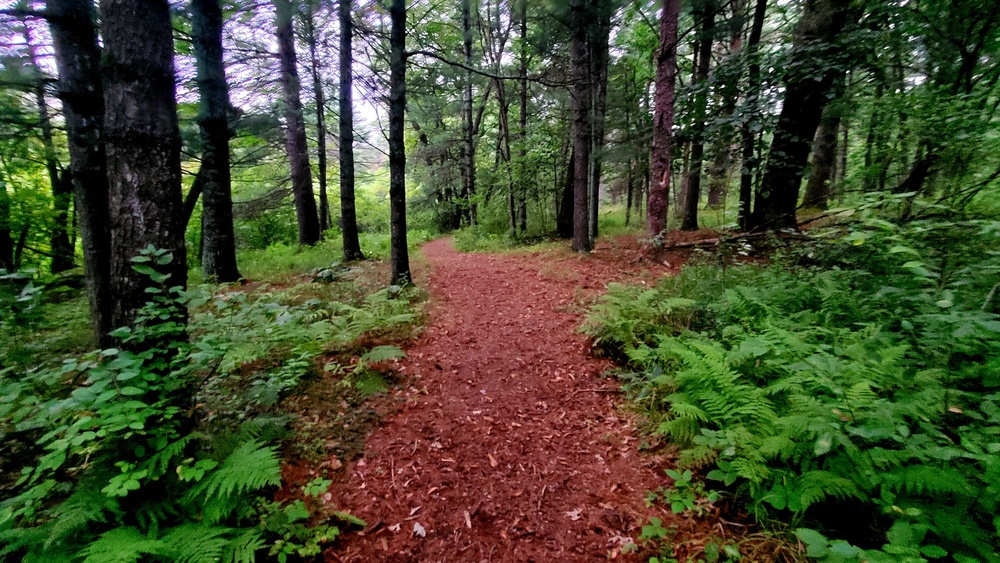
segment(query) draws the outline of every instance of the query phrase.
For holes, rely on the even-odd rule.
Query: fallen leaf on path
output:
[[[464,511],[464,515],[465,521],[467,528],[472,528],[471,517],[469,511]]]
[[[389,526],[388,529],[389,531],[396,532],[400,531],[401,527],[401,523],[397,523],[397,524]]]
[[[426,531],[424,527],[418,522],[414,522],[413,528],[413,532],[417,535],[421,537],[426,537]]]
[[[491,455],[493,454],[488,453],[488,457],[491,467],[495,468],[498,464],[497,460]]]
[[[570,511],[565,512],[566,516],[568,516],[572,521],[576,521],[580,519],[581,515],[582,509],[578,508],[577,509]]]

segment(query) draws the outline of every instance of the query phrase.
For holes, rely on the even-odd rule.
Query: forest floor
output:
[[[621,548],[635,541],[652,516],[680,526],[674,546],[688,535],[703,536],[712,523],[681,520],[661,505],[646,507],[647,492],[670,483],[663,470],[672,465],[669,449],[651,448],[637,431],[637,419],[622,406],[617,382],[605,376],[612,363],[592,356],[587,339],[577,332],[584,312],[612,281],[653,284],[662,276],[676,272],[686,255],[658,255],[654,262],[632,238],[602,241],[591,255],[583,256],[556,249],[495,254],[457,252],[449,239],[433,241],[422,248],[430,267],[428,327],[406,350],[407,357],[393,366],[403,384],[392,393],[390,412],[368,438],[361,459],[346,464],[329,497],[338,507],[367,521],[366,530],[343,535],[327,553],[327,561],[489,561],[493,562],[643,560],[650,554],[622,553]]]

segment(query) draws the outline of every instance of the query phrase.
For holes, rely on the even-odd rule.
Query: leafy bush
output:
[[[988,293],[1000,265],[996,251],[997,224],[969,223],[951,226],[920,222],[903,228],[872,220],[833,242],[803,247],[773,266],[692,267],[652,290],[615,286],[593,312],[586,329],[605,349],[624,355],[637,372],[625,376],[630,389],[656,422],[656,430],[681,446],[680,466],[701,469],[748,500],[748,509],[760,519],[780,518],[822,529],[800,532],[812,555],[842,561],[863,558],[872,561],[950,557],[957,561],[997,560],[1000,498],[1000,322]],[[840,540],[828,541],[824,534],[861,544],[867,551]]]
[[[171,255],[150,249],[136,260],[135,270],[148,273],[159,285],[149,290],[152,300],[139,315],[136,329],[115,331],[124,349],[105,349],[50,367],[0,371],[0,436],[6,451],[17,453],[0,461],[17,482],[1,482],[6,498],[0,502],[0,556],[33,561],[64,559],[91,561],[255,561],[257,552],[272,546],[272,554],[284,561],[289,555],[315,556],[319,544],[333,539],[340,532],[333,520],[359,523],[347,515],[308,509],[302,517],[302,502],[285,504],[264,501],[267,493],[281,482],[280,464],[267,417],[236,417],[227,424],[199,425],[199,408],[220,382],[236,374],[247,358],[226,363],[245,338],[267,354],[285,348],[286,356],[270,359],[275,367],[250,381],[251,392],[243,396],[241,405],[278,399],[310,369],[325,343],[309,339],[348,327],[358,332],[380,325],[371,318],[379,313],[355,314],[334,328],[328,313],[322,331],[304,321],[317,307],[298,307],[255,299],[252,307],[235,307],[246,300],[228,293],[213,300],[206,291],[183,292],[149,267],[149,262],[166,263]],[[379,296],[371,297],[371,308],[380,311],[398,306]],[[187,307],[193,308],[190,340],[180,311]]]

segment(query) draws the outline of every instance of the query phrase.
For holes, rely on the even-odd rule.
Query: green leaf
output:
[[[829,552],[829,540],[822,534],[815,530],[807,528],[800,528],[795,531],[795,535],[807,546],[807,554],[811,557],[817,558],[826,556]]]

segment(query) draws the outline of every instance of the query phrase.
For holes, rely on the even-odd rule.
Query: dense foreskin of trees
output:
[[[105,123],[104,130],[110,198],[111,286],[113,301],[111,321],[114,327],[133,327],[137,313],[150,297],[146,290],[154,281],[133,269],[133,260],[148,246],[171,252],[172,260],[165,265],[155,264],[160,273],[169,275],[168,284],[172,287],[185,287],[187,279],[187,260],[181,221],[181,198],[180,137],[177,114],[172,29],[167,0],[102,0],[100,5],[102,22]]]
[[[91,324],[96,338],[101,345],[110,345],[109,333],[115,326],[112,314],[110,217],[109,204],[109,187],[104,140],[104,88],[101,78],[101,54],[97,42],[96,12],[91,0],[48,0],[47,8],[58,74],[59,97],[62,102],[75,198],[75,207],[83,250],[87,292],[89,299]]]
[[[198,175],[203,195],[202,232],[202,266],[207,279],[223,282],[235,282],[241,277],[237,267],[232,210],[228,116],[229,98],[224,65],[222,40],[223,20],[219,0],[191,0],[193,40],[197,63],[197,79],[200,95],[199,115],[198,119],[203,149],[201,168]]]

